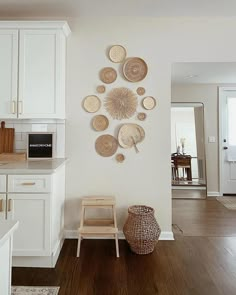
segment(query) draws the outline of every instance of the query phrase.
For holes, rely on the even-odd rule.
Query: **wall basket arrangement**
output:
[[[146,111],[150,111],[156,107],[157,103],[155,98],[151,96],[143,97],[147,91],[143,86],[136,86],[135,89],[130,89],[121,85],[117,85],[106,93],[107,89],[110,84],[115,83],[117,84],[117,77],[121,71],[120,77],[131,83],[131,85],[143,81],[146,77],[148,73],[148,67],[146,62],[140,57],[127,57],[127,50],[121,45],[112,45],[108,51],[108,57],[115,67],[115,63],[122,68],[106,67],[102,68],[99,72],[99,80],[108,86],[98,85],[95,89],[99,96],[93,95],[86,96],[83,102],[83,108],[89,113],[94,113],[104,109],[108,113],[108,117],[103,114],[99,114],[93,117],[91,123],[92,128],[97,132],[101,132],[108,129],[109,125],[109,116],[114,120],[123,120],[131,119],[136,113],[136,118],[141,124],[147,119],[147,114],[138,110],[139,106],[143,107]],[[114,155],[119,147],[123,149],[133,149],[137,154],[139,151],[138,146],[145,138],[145,131],[141,125],[126,122],[119,127],[117,135],[105,134],[98,137],[95,142],[95,149],[98,154],[103,157],[110,157]],[[122,152],[115,155],[115,160],[119,163],[123,163],[126,157]]]

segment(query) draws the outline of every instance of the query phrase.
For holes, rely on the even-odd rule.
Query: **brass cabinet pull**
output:
[[[35,182],[25,182],[20,185],[27,186],[32,186],[36,184]]]
[[[23,110],[23,101],[18,101],[18,114],[22,114]]]
[[[11,103],[11,110],[12,114],[16,114],[16,102],[14,99]]]
[[[9,212],[13,209],[11,207],[12,203],[12,199],[8,199],[8,206],[7,211]]]
[[[0,199],[0,212],[3,212],[3,199]]]

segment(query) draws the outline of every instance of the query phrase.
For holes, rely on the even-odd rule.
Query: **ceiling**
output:
[[[63,17],[86,16],[140,16],[163,17],[169,17],[190,16],[195,17],[214,16],[236,16],[236,0],[175,0],[105,0],[26,0],[0,0],[0,18],[23,17]]]
[[[172,83],[175,84],[232,84],[236,84],[236,63],[231,63],[227,62],[227,63],[222,62],[218,63],[210,62],[197,62],[193,63],[174,63],[172,66]]]

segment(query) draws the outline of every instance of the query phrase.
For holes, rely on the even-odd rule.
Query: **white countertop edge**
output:
[[[18,227],[19,225],[19,221],[0,221],[0,248],[5,242],[5,241],[9,239],[9,238]]]
[[[46,164],[50,163],[49,162],[49,160],[30,160],[22,162],[14,162],[6,164],[0,165],[0,175],[5,174],[52,174],[59,168],[65,165],[68,161],[68,159],[64,158],[56,158],[50,160],[51,166]]]

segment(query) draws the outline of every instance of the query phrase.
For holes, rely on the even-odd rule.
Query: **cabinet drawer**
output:
[[[6,176],[4,175],[0,175],[0,194],[2,192],[6,192]]]
[[[15,192],[34,193],[46,193],[51,192],[51,176],[49,175],[9,175],[8,178],[8,192]]]

